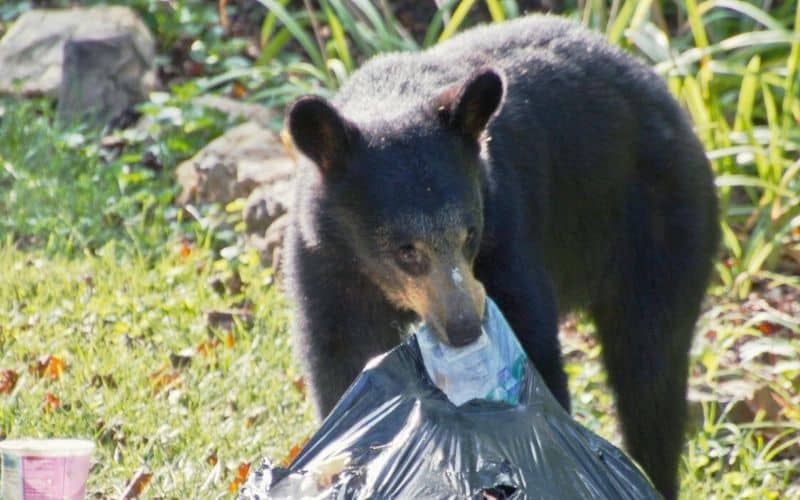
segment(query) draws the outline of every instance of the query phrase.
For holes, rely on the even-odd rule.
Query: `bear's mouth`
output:
[[[442,342],[453,347],[462,347],[476,341],[481,334],[481,326],[484,315],[486,295],[483,286],[474,276],[466,262],[461,265],[434,266],[428,276],[418,278],[410,281],[403,293],[405,305],[419,316],[423,322],[429,324]]]

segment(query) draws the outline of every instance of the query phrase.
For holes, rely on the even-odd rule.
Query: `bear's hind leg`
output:
[[[627,451],[637,460],[666,499],[676,498],[678,491],[678,468],[684,440],[687,405],[686,400],[689,354],[694,328],[709,276],[714,245],[716,221],[691,205],[682,207],[673,204],[670,211],[660,213],[643,189],[634,189],[629,201],[624,229],[617,232],[613,261],[606,269],[606,279],[599,289],[591,309],[603,348],[603,358],[610,384],[616,395],[616,404]]]
[[[603,360],[607,370],[609,382],[616,396],[616,406],[627,451],[645,470],[656,487],[667,500],[677,497],[677,472],[684,439],[686,416],[686,393],[689,349],[693,322],[686,320],[678,322],[671,321],[666,314],[627,311],[623,313],[609,310],[614,307],[610,305],[602,310],[594,309],[595,322],[603,345]],[[622,309],[631,305],[618,305]]]

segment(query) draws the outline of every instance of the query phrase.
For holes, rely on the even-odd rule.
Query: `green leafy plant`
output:
[[[797,68],[800,55],[800,8],[784,13],[785,18],[777,18],[751,4],[735,0],[711,0],[701,3],[687,0],[683,14],[686,35],[672,36],[652,19],[652,2],[624,2],[615,17],[610,20],[607,34],[610,40],[644,54],[665,78],[676,97],[685,105],[707,150],[717,177],[722,210],[723,241],[725,256],[717,265],[718,274],[725,287],[740,299],[747,296],[755,280],[779,264],[782,254],[797,237],[797,229],[800,225],[800,167],[797,163],[799,133],[796,125],[800,112],[796,97],[798,85]]]
[[[474,6],[476,0],[451,0],[443,3],[432,18],[421,45],[412,39],[382,1],[377,7],[370,0],[321,0],[319,12],[306,1],[302,10],[293,12],[289,10],[290,0],[258,0],[268,11],[262,26],[260,42],[263,49],[258,59],[259,64],[266,64],[276,59],[287,45],[293,41],[300,45],[314,68],[319,81],[328,88],[336,88],[355,68],[357,63],[379,53],[394,51],[411,51],[426,47],[449,38],[463,26],[467,15]],[[519,15],[514,1],[486,0],[485,4],[493,20],[499,22]],[[330,33],[329,41],[323,42],[320,32],[324,26]]]

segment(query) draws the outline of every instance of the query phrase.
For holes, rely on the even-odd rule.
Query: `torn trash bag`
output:
[[[253,471],[240,492],[240,498],[267,499],[333,498],[338,499],[502,499],[660,499],[644,473],[620,450],[574,421],[560,406],[526,357],[519,387],[511,400],[519,403],[508,405],[509,396],[471,400],[458,407],[432,382],[416,336],[411,336],[402,345],[371,361],[287,469],[273,466],[267,461]],[[501,346],[507,360],[518,365],[516,337],[493,303],[488,302],[484,328],[493,343]]]

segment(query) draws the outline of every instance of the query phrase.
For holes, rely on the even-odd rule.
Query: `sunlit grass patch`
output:
[[[213,261],[207,251],[180,252],[177,245],[152,262],[128,256],[118,257],[111,247],[98,252],[98,256],[72,260],[6,248],[0,251],[0,267],[15,276],[0,283],[0,370],[12,370],[18,377],[10,394],[0,394],[0,433],[7,437],[86,437],[98,444],[88,490],[117,498],[137,471],[145,466],[153,475],[147,494],[197,498],[226,493],[240,465],[268,456],[278,460],[313,429],[290,356],[283,300],[273,285],[270,271],[261,269],[254,258],[243,257],[237,270],[246,284],[240,295],[218,295],[207,284],[214,274],[226,271],[225,262]],[[232,311],[239,315],[230,329],[209,327],[206,315],[210,311]],[[61,370],[49,368],[55,358],[63,365]]]
[[[758,283],[758,291],[742,302],[723,295],[711,298],[699,322],[692,353],[689,394],[690,417],[681,468],[681,497],[686,499],[707,498],[723,499],[734,498],[800,498],[800,300],[800,281],[777,276],[777,281],[764,277]],[[619,447],[622,443],[615,415],[612,395],[600,360],[601,348],[594,335],[591,323],[580,317],[572,317],[562,327],[562,342],[572,398],[574,418]]]

